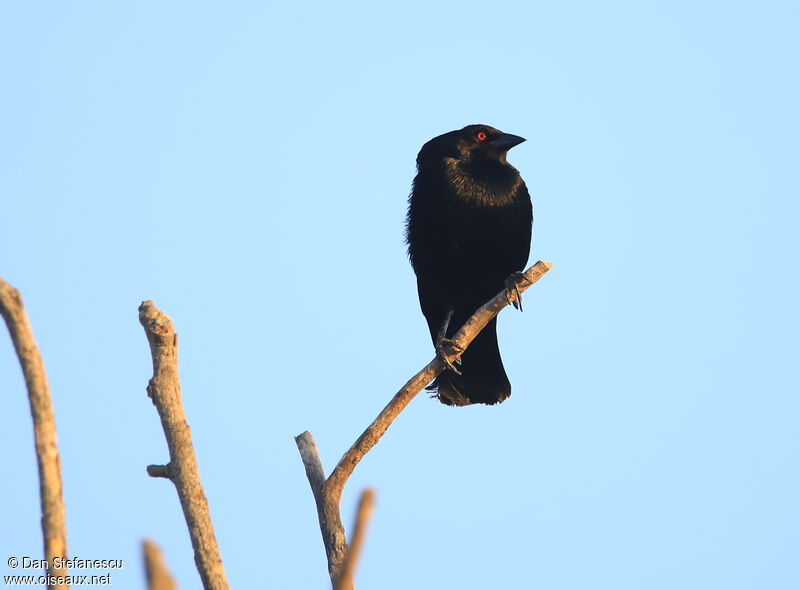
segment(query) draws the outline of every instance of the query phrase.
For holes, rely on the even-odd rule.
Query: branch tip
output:
[[[375,505],[375,492],[373,488],[365,488],[361,494],[349,550],[334,585],[334,590],[353,590],[355,572],[362,552],[365,540],[367,527],[374,513]]]
[[[171,479],[170,467],[168,463],[165,465],[148,465],[146,469],[148,474],[149,475],[154,478],[162,478]]]
[[[145,565],[145,569],[148,585],[148,590],[173,590],[178,586],[170,573],[165,562],[163,554],[159,546],[154,542],[146,539],[142,543],[142,547]]]

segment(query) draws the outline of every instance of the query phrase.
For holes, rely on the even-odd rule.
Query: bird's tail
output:
[[[511,395],[511,386],[505,371],[500,354],[497,339],[495,318],[478,335],[461,357],[461,376],[448,369],[432,383],[429,389],[436,390],[438,399],[446,405],[460,406],[480,403],[492,405],[503,401]],[[455,324],[454,330],[460,329],[460,325]]]

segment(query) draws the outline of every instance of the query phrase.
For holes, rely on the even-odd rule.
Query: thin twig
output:
[[[163,556],[161,549],[155,542],[148,540],[143,540],[142,546],[148,590],[173,590],[178,586],[170,573]]]
[[[349,550],[340,570],[337,580],[334,585],[334,590],[346,590],[353,587],[355,573],[363,547],[366,534],[366,529],[374,512],[375,502],[375,491],[371,488],[367,488],[362,492],[359,504]]]
[[[196,563],[205,590],[218,590],[229,589],[214,532],[207,500],[201,483],[195,454],[181,399],[177,360],[177,335],[174,330],[172,321],[150,301],[144,301],[139,308],[139,319],[146,332],[153,360],[154,374],[147,387],[148,393],[157,409],[168,444],[170,460],[166,466],[148,466],[148,473],[154,477],[165,477],[171,480],[176,488],[189,530]]]
[[[444,362],[436,357],[405,384],[342,457],[328,478],[321,483],[324,473],[316,446],[310,433],[305,432],[295,439],[307,472],[317,506],[320,525],[326,552],[331,580],[335,582],[340,568],[348,551],[340,515],[340,502],[345,484],[362,458],[380,439],[392,423],[418,393],[446,368]],[[551,262],[539,261],[523,273],[524,284],[520,284],[516,293],[504,289],[475,312],[453,337],[454,347],[463,351],[500,311],[517,299],[519,295],[539,280],[552,266]]]
[[[55,557],[67,559],[67,548],[65,510],[62,493],[62,482],[60,458],[57,442],[55,421],[48,381],[41,355],[36,345],[20,293],[0,277],[0,312],[6,323],[23,372],[28,393],[33,423],[40,484],[40,494],[45,558],[48,564],[49,588],[66,589],[70,585],[58,582],[58,578],[68,576],[67,568],[55,568]]]

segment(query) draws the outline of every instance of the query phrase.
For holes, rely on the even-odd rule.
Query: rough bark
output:
[[[157,309],[151,301],[144,301],[139,308],[139,319],[146,333],[152,354],[154,376],[148,384],[147,391],[157,409],[168,444],[170,460],[167,465],[151,465],[146,469],[152,477],[166,477],[175,485],[186,520],[194,552],[195,562],[205,590],[221,590],[229,588],[214,532],[207,500],[201,483],[190,431],[182,404],[177,366],[177,337],[171,319]]]

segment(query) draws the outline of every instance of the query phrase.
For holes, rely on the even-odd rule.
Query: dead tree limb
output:
[[[178,374],[177,355],[177,337],[171,319],[157,309],[151,301],[144,301],[139,308],[139,319],[146,333],[151,350],[154,374],[147,387],[147,392],[157,409],[168,444],[170,460],[166,466],[148,466],[147,471],[152,477],[164,477],[172,481],[176,488],[185,517],[194,551],[195,562],[205,590],[225,590],[229,589],[214,531],[207,500],[201,483],[190,431],[182,404]]]
[[[146,577],[148,586],[148,590],[174,590],[177,585],[166,564],[161,549],[155,542],[148,540],[143,540],[142,545]]]
[[[336,582],[338,572],[347,554],[347,545],[340,515],[340,502],[345,484],[361,459],[380,439],[392,423],[418,393],[446,368],[444,362],[437,356],[405,384],[342,457],[329,477],[325,480],[324,471],[314,439],[309,432],[305,432],[295,438],[317,506],[321,531],[328,561],[328,569],[332,582]],[[475,312],[453,337],[454,347],[463,351],[501,310],[517,299],[517,293],[504,289]],[[540,279],[552,266],[551,262],[539,261],[523,273],[518,290],[519,295]]]
[[[40,485],[40,496],[42,515],[41,521],[44,544],[44,554],[48,564],[49,588],[66,589],[70,585],[58,583],[58,578],[68,576],[67,568],[54,568],[55,557],[68,558],[67,547],[65,512],[63,499],[60,457],[57,442],[55,421],[49,386],[42,358],[35,341],[20,292],[0,278],[0,312],[6,323],[22,369],[28,393],[33,424]]]
[[[350,544],[350,548],[340,569],[337,580],[334,584],[334,590],[345,590],[353,587],[355,573],[363,548],[367,527],[374,511],[375,503],[375,491],[371,488],[367,488],[361,494]]]

